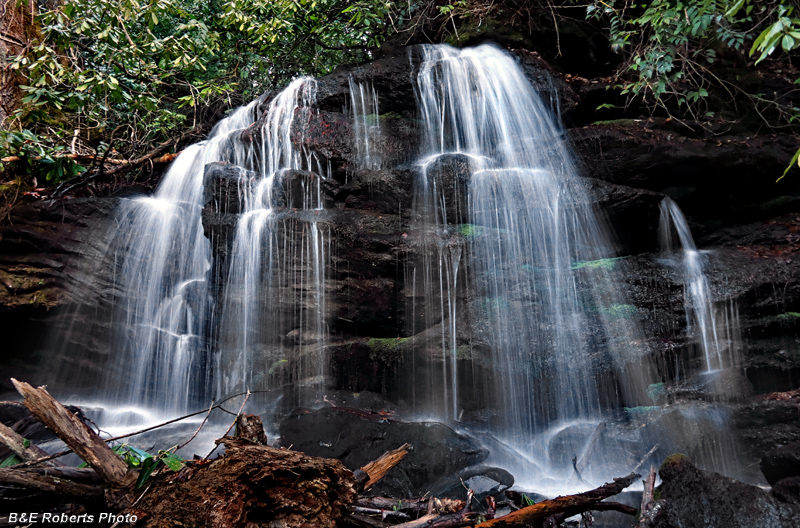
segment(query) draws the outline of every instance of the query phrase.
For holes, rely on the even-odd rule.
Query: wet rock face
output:
[[[671,455],[662,465],[659,473],[663,482],[656,490],[657,510],[648,526],[652,528],[691,528],[698,527],[763,528],[794,525],[800,516],[800,507],[780,501],[761,488],[742,483],[715,473],[701,470],[695,467],[686,455]]]
[[[482,462],[489,453],[473,440],[457,433],[445,425],[437,423],[408,423],[396,421],[385,415],[326,407],[316,411],[297,410],[280,424],[281,445],[315,456],[340,459],[348,468],[354,470],[374,460],[387,451],[395,449],[405,443],[410,443],[414,448],[393,471],[396,480],[392,485],[395,493],[400,492],[403,497],[419,496],[424,493],[443,475],[453,474],[464,468]],[[381,493],[380,484],[373,490],[377,494]]]
[[[88,302],[96,305],[111,293],[110,270],[102,267],[105,240],[103,234],[108,227],[109,219],[118,202],[118,198],[81,198],[34,202],[14,207],[0,228],[0,333],[3,337],[3,356],[0,362],[0,392],[11,391],[16,394],[8,379],[13,376],[35,383],[43,383],[45,378],[37,362],[41,350],[48,346],[48,329],[62,321],[61,315],[77,302]],[[91,348],[92,342],[83,345]]]
[[[795,442],[776,449],[772,450],[765,454],[761,461],[761,469],[768,482],[773,486],[779,481],[792,477],[800,477],[800,442]]]

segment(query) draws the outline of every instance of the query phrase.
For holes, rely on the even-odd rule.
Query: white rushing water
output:
[[[461,51],[447,46],[424,46],[417,81],[418,102],[425,131],[414,214],[422,219],[421,236],[435,247],[433,255],[419,263],[414,270],[415,287],[425,292],[415,311],[427,314],[426,327],[441,320],[442,381],[437,399],[440,416],[459,419],[460,393],[473,397],[481,391],[487,408],[497,412],[493,431],[520,452],[533,453],[538,466],[548,467],[551,475],[571,475],[571,464],[548,457],[548,449],[533,449],[556,430],[571,443],[588,442],[593,430],[583,424],[598,423],[605,405],[622,403],[607,399],[616,376],[626,393],[614,396],[629,405],[638,405],[651,374],[646,365],[622,370],[647,352],[631,310],[615,287],[614,249],[577,172],[556,120],[512,57],[495,46],[485,45]],[[472,368],[459,360],[459,325],[472,324],[475,335],[482,335],[491,351],[479,360],[493,371],[486,385],[459,386],[467,377],[457,370]],[[459,314],[467,309],[463,296],[459,298],[459,287],[470,298],[472,320]],[[466,240],[467,255],[462,254],[459,240]],[[453,183],[455,170],[462,182]]]
[[[292,138],[292,124],[299,112],[306,116],[315,105],[316,81],[305,77],[296,80],[271,101],[261,131],[258,156],[253,165],[257,172],[257,180],[241,182],[244,207],[236,228],[225,289],[221,327],[219,392],[223,394],[254,388],[253,373],[267,373],[267,379],[259,379],[259,388],[275,388],[290,378],[297,379],[315,378],[321,382],[326,372],[326,361],[322,352],[326,338],[324,277],[328,253],[327,240],[314,217],[304,220],[286,217],[287,207],[318,211],[322,208],[321,181],[327,177],[315,155],[297,149]],[[283,346],[281,340],[292,329],[300,336],[297,350]],[[300,196],[293,196],[290,188],[299,177]],[[299,328],[290,327],[295,320],[299,320]],[[295,371],[291,374],[286,370],[291,366]]]
[[[381,168],[382,161],[380,143],[381,132],[378,102],[378,97],[374,87],[363,82],[356,82],[351,75],[349,81],[351,113],[353,118],[354,139],[356,146],[359,168],[364,168],[376,170]]]
[[[324,277],[330,250],[326,229],[319,226],[317,215],[322,208],[321,182],[330,175],[314,154],[295,148],[293,123],[298,116],[309,116],[315,106],[316,80],[301,77],[271,99],[262,116],[257,115],[261,99],[236,110],[214,128],[208,139],[186,148],[173,162],[154,195],[122,200],[108,247],[113,267],[113,313],[99,315],[97,321],[110,321],[110,331],[99,322],[93,332],[112,334],[108,339],[112,352],[104,379],[105,386],[89,397],[103,428],[116,429],[145,423],[124,409],[138,407],[141,415],[169,419],[209,404],[210,400],[250,389],[272,389],[291,381],[320,387],[327,369],[323,352],[326,339]],[[206,204],[207,164],[220,161],[241,174],[238,187],[241,210],[226,257],[219,264],[219,274],[227,279],[222,290],[212,283],[212,245],[203,226],[201,212]],[[293,342],[287,342],[287,334],[300,336]],[[75,395],[87,402],[85,393]]]
[[[674,226],[683,255],[681,268],[684,276],[685,306],[688,332],[697,339],[701,351],[703,355],[705,372],[710,373],[736,364],[735,353],[740,340],[738,329],[738,315],[734,305],[720,312],[713,299],[709,282],[705,272],[706,256],[697,249],[686,219],[678,205],[671,198],[665,198],[660,204],[659,238],[662,251],[670,253],[675,250],[672,230]]]
[[[418,415],[489,431],[483,438],[493,455],[488,462],[512,469],[521,485],[565,493],[585,486],[575,480],[576,467],[593,485],[628,472],[668,430],[676,436],[663,444],[683,446],[687,437],[724,438],[725,414],[712,406],[675,409],[655,407],[654,389],[664,391],[665,369],[657,365],[637,322],[637,311],[620,289],[620,264],[608,229],[576,167],[557,118],[511,55],[492,45],[460,50],[443,46],[422,46],[412,58],[422,138],[415,168],[414,204],[404,248],[411,255],[403,293],[409,300],[411,349],[410,368],[410,404]],[[323,187],[332,183],[330,163],[305,147],[305,125],[317,118],[317,82],[304,76],[265,100],[238,109],[216,127],[207,141],[188,147],[173,163],[154,196],[123,200],[111,249],[116,297],[112,366],[106,390],[91,402],[105,427],[115,433],[199,409],[215,399],[250,390],[266,391],[260,409],[275,415],[287,387],[321,401],[329,381],[326,277],[331,263],[332,244],[324,208]],[[689,329],[703,351],[706,373],[731,365],[737,334],[735,305],[721,311],[712,301],[702,257],[676,204],[668,199],[661,204],[664,250],[673,250],[672,224],[682,247]],[[371,84],[349,79],[349,99],[356,164],[346,168],[371,174],[384,166],[382,135],[377,92]],[[239,191],[238,217],[223,211],[217,221],[232,228],[202,226],[208,163],[224,162]],[[697,423],[697,431],[685,431],[673,424]],[[724,460],[716,446],[706,458]],[[207,239],[218,228],[225,240]],[[650,431],[643,424],[662,421]],[[212,242],[218,250],[212,262]]]
[[[204,390],[207,360],[209,356],[208,327],[213,303],[209,282],[211,250],[201,222],[204,193],[204,171],[206,164],[225,159],[241,162],[247,154],[234,136],[254,121],[255,102],[241,108],[216,126],[207,140],[189,147],[172,163],[154,196],[123,200],[117,218],[117,229],[111,246],[117,260],[117,287],[120,292],[113,344],[118,368],[125,369],[123,377],[111,379],[109,400],[125,404],[137,404],[175,414],[183,413]]]

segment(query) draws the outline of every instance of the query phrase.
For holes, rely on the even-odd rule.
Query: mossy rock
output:
[[[398,359],[404,348],[404,345],[408,342],[410,338],[370,338],[367,343],[370,359],[388,362]]]
[[[585,268],[590,269],[600,269],[613,270],[615,267],[617,262],[625,257],[616,257],[614,258],[606,258],[590,261],[578,261],[572,265],[571,269],[576,270]]]
[[[693,466],[690,458],[686,455],[682,453],[676,453],[667,457],[659,468],[659,473],[662,479],[662,480],[679,471],[683,468],[689,466]]]

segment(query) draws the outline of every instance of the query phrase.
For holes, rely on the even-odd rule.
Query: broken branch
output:
[[[0,443],[5,445],[15,454],[24,461],[36,460],[40,458],[49,456],[47,452],[36,446],[29,443],[20,435],[4,424],[0,423]]]
[[[538,503],[518,510],[502,517],[484,522],[478,525],[478,528],[518,527],[532,524],[547,517],[562,513],[570,516],[591,510],[604,499],[617,494],[632,484],[640,475],[633,473],[623,478],[619,478],[598,488],[583,493],[542,501]]]
[[[57,476],[35,474],[24,470],[13,470],[4,468],[0,468],[0,482],[31,488],[46,492],[62,495],[85,499],[98,500],[104,498],[104,490],[102,487],[76,483],[61,478]]]
[[[369,488],[385,476],[388,471],[394,467],[407,455],[411,445],[406,443],[396,449],[385,453],[375,461],[371,462],[354,472],[361,491]]]

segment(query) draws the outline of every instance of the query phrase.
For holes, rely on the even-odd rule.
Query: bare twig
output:
[[[208,410],[206,415],[200,425],[189,440],[177,446],[176,451],[181,449],[190,443],[197,435],[206,423],[211,413],[214,408],[214,404],[212,400],[212,403]]]

